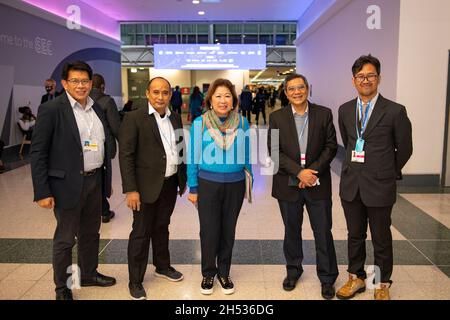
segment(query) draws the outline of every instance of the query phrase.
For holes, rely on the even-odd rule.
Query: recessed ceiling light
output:
[[[200,15],[204,15],[205,13],[205,11],[199,11],[198,14]]]
[[[198,4],[201,2],[198,0],[193,0],[192,3],[194,4]]]

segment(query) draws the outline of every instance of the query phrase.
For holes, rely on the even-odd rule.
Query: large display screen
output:
[[[218,70],[237,69],[258,70],[266,68],[266,45],[262,44],[204,44],[154,44],[154,66],[158,69],[173,69],[196,70]]]

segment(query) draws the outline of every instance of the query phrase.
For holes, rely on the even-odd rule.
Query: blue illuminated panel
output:
[[[228,44],[224,45],[206,44],[154,44],[154,58],[155,68],[160,69],[174,69],[197,70],[218,70],[247,69],[258,70],[266,68],[266,45],[262,44]]]

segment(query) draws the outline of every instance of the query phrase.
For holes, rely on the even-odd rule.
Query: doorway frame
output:
[[[449,129],[450,122],[449,124],[450,108],[450,51],[449,49],[448,70],[447,91],[446,106],[445,117],[444,140],[444,147],[442,167],[441,186],[441,187],[445,187],[447,182],[450,186],[450,181],[446,181],[447,170],[449,170],[450,168],[447,168],[447,164],[449,148],[449,141],[448,137],[450,128]]]

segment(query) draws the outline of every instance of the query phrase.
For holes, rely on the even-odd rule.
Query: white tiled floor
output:
[[[315,266],[304,266],[305,271],[296,289],[291,292],[284,292],[281,284],[285,275],[285,267],[281,265],[233,265],[231,274],[236,285],[236,293],[229,297],[222,295],[216,282],[216,290],[212,296],[206,297],[200,294],[199,289],[201,278],[199,265],[176,265],[184,274],[185,279],[179,283],[172,283],[153,276],[153,267],[149,265],[144,285],[148,292],[149,299],[320,299],[320,284],[315,273]],[[51,239],[55,228],[55,220],[52,211],[39,208],[33,203],[30,169],[28,165],[0,175],[0,238]],[[282,240],[284,234],[282,222],[277,202],[271,196],[271,177],[256,175],[255,198],[253,204],[244,204],[238,221],[236,239],[255,239]],[[54,299],[53,275],[51,264],[0,264],[0,299]],[[450,299],[450,279],[435,266],[411,266],[395,265],[391,293],[393,299]],[[113,186],[114,193],[111,199],[111,209],[116,212],[116,216],[109,224],[101,224],[101,239],[128,239],[131,228],[132,217],[131,212],[125,205],[122,193],[117,158],[114,162]],[[118,282],[116,286],[109,288],[85,288],[73,291],[76,299],[128,299],[128,274],[126,264],[115,265],[109,264],[98,267],[100,272],[117,277]],[[170,239],[198,239],[199,229],[197,211],[184,197],[178,200],[170,225]],[[403,197],[448,227],[450,226],[450,195],[408,194]],[[346,224],[338,195],[339,178],[333,174],[333,234],[335,240],[346,240],[347,236]],[[306,241],[313,239],[307,213],[304,214],[303,237]],[[340,266],[340,275],[336,284],[337,288],[346,281],[346,266]],[[392,226],[393,240],[405,240],[405,237]],[[369,290],[356,299],[372,299],[373,292]]]
[[[234,265],[231,272],[236,288],[235,294],[227,296],[220,291],[220,287],[216,279],[214,293],[210,296],[205,296],[200,293],[201,274],[199,265],[175,265],[184,275],[184,279],[179,282],[172,282],[153,276],[153,269],[149,266],[144,282],[144,287],[148,294],[149,299],[160,300],[180,300],[225,299],[292,300],[321,300],[320,289],[320,284],[316,276],[315,266],[305,266],[303,274],[296,288],[290,292],[284,291],[281,286],[285,271],[284,266],[276,265]],[[450,296],[450,280],[434,266],[395,266],[392,278],[394,282],[391,289],[392,298],[398,300],[448,300]],[[50,264],[37,265],[25,264],[18,267],[16,265],[0,264],[0,274],[8,274],[0,282],[0,299],[24,299],[29,300],[54,299],[54,287],[52,281],[52,269]],[[129,299],[127,265],[100,265],[99,272],[116,276],[117,284],[113,287],[106,288],[90,287],[84,287],[79,290],[74,288],[74,297],[78,299],[89,300]],[[345,273],[346,266],[339,266],[340,274],[335,287],[341,286],[347,279]],[[373,290],[368,289],[365,293],[358,295],[356,299],[373,299]]]

